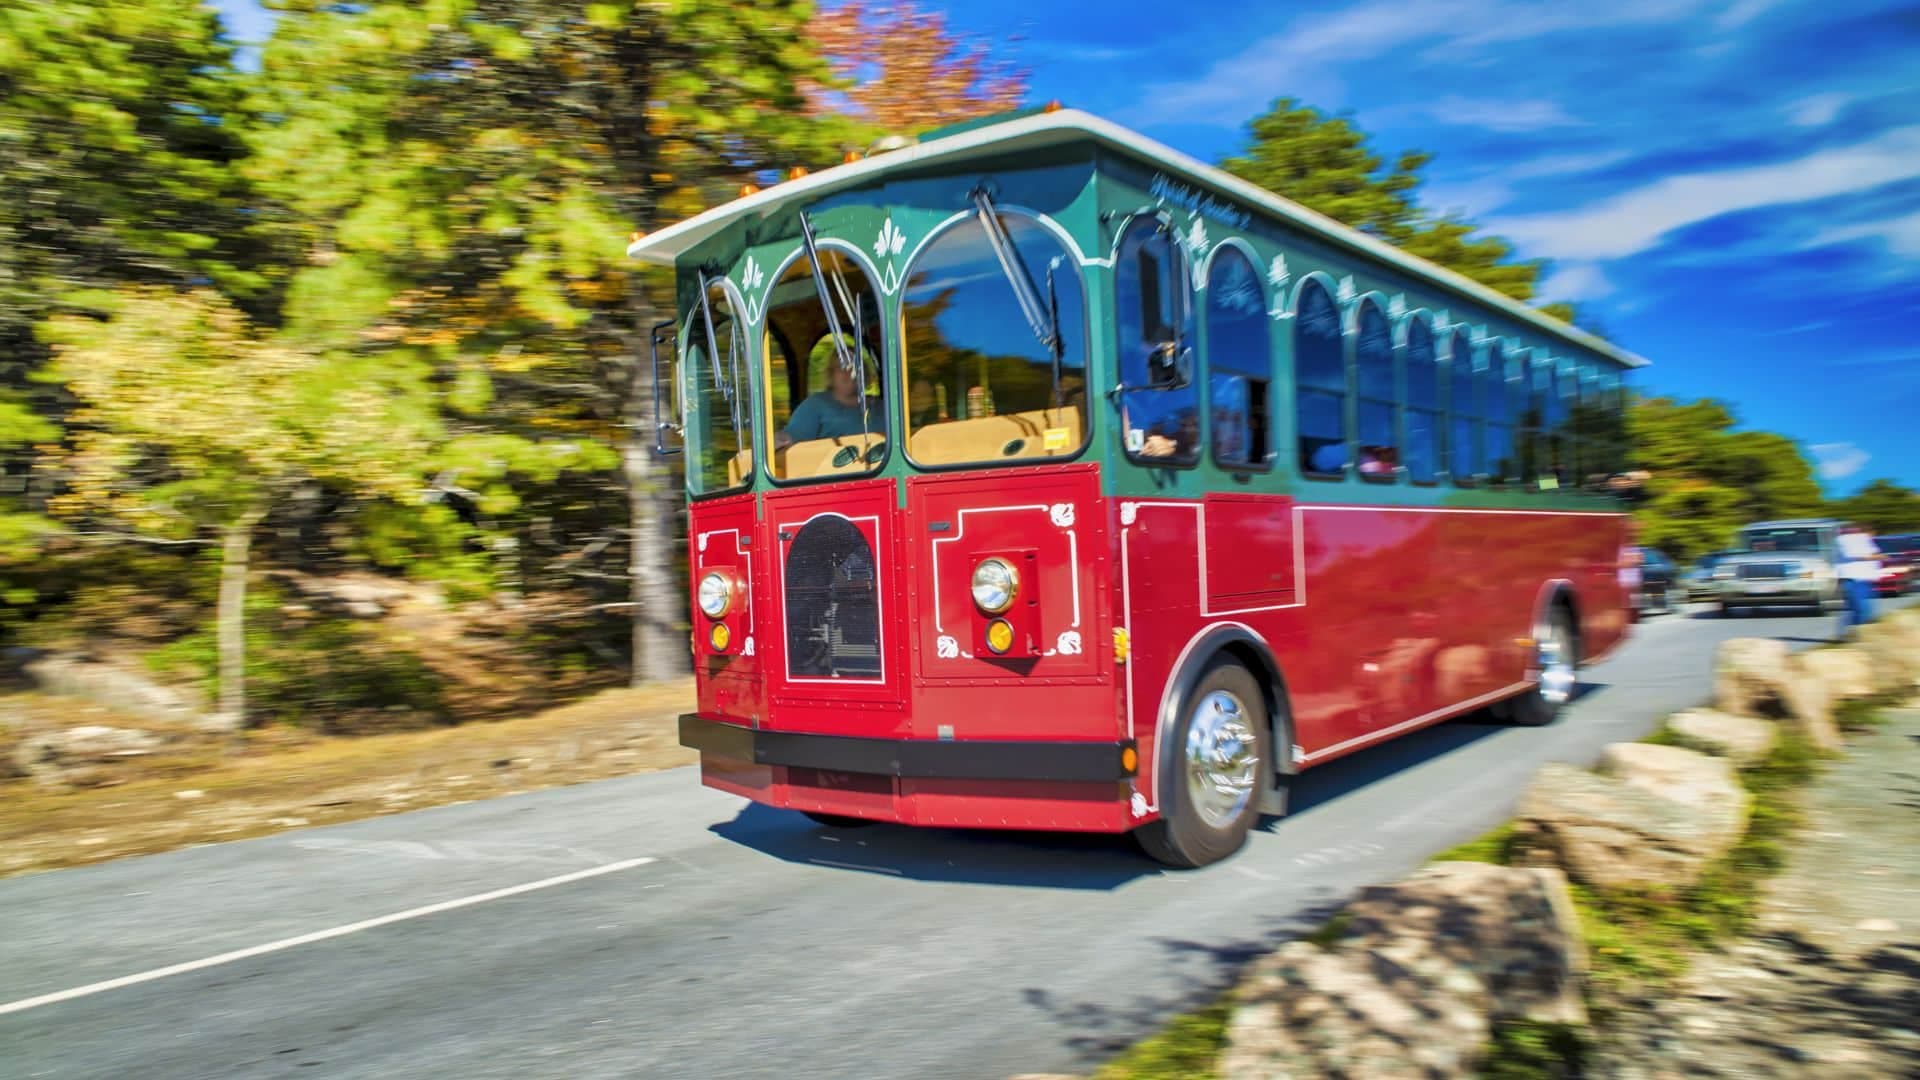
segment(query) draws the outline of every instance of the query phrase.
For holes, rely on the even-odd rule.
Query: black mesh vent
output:
[[[785,571],[787,638],[790,676],[877,679],[880,675],[878,603],[874,555],[868,542],[855,525],[840,516],[821,516],[802,527],[788,548]]]

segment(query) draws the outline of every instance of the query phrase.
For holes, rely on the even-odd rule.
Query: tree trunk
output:
[[[216,613],[218,703],[217,722],[224,731],[237,731],[246,726],[245,693],[245,634],[244,615],[251,535],[263,515],[250,512],[223,528],[221,574]]]
[[[675,678],[685,673],[690,662],[690,647],[681,635],[679,614],[688,601],[677,586],[672,564],[676,554],[675,500],[664,493],[671,473],[652,453],[655,419],[651,396],[652,367],[642,359],[649,355],[650,341],[636,351],[627,396],[627,436],[621,453],[630,520],[629,574],[631,579],[632,639],[631,685]],[[646,333],[647,321],[638,321],[642,334]]]

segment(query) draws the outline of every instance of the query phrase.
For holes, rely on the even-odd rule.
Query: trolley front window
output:
[[[1047,229],[1031,219],[1012,214],[994,214],[998,235],[991,235],[978,212],[934,238],[915,260],[904,289],[902,345],[909,457],[917,464],[931,466],[1027,461],[1078,454],[1087,439],[1085,308],[1082,286],[1075,260]]]
[[[724,285],[717,281],[707,286],[704,304],[696,302],[683,330],[685,345],[679,379],[689,452],[688,479],[695,493],[711,493],[745,486],[752,478],[753,441],[751,415],[750,369],[745,332],[736,320]]]

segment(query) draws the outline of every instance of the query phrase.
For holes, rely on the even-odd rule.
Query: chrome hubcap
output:
[[[1233,693],[1217,690],[1206,695],[1196,704],[1186,741],[1185,768],[1189,798],[1197,813],[1210,827],[1224,827],[1239,817],[1254,794],[1258,768],[1257,739],[1242,702]]]
[[[1576,673],[1573,666],[1571,649],[1567,628],[1556,620],[1538,647],[1539,694],[1547,704],[1558,707],[1570,700],[1576,683]]]

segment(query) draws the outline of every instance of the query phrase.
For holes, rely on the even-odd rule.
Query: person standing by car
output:
[[[1841,637],[1847,636],[1851,629],[1872,620],[1873,593],[1878,580],[1882,554],[1864,528],[1856,524],[1850,523],[1842,526],[1837,539],[1838,571],[1844,593],[1844,603],[1839,630]]]

